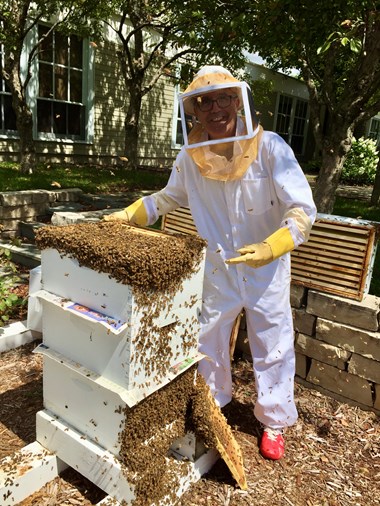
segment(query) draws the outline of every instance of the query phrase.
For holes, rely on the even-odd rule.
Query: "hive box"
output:
[[[78,431],[113,454],[119,457],[120,445],[119,436],[124,426],[125,417],[124,410],[128,407],[133,407],[145,397],[164,387],[188,369],[196,364],[200,356],[179,365],[177,369],[169,373],[162,384],[151,386],[144,390],[128,391],[109,381],[90,370],[41,344],[34,352],[43,354],[43,395],[44,407],[56,416],[64,420]],[[189,449],[180,443],[175,445],[175,450],[180,452],[182,447],[185,456],[189,455]]]
[[[186,359],[197,355],[199,326],[198,319],[198,305],[186,308],[176,308],[154,321],[154,326],[145,328],[143,332],[139,320],[121,322],[71,301],[42,290],[34,294],[34,298],[38,301],[42,315],[43,343],[51,349],[60,353],[69,359],[74,360],[94,372],[128,390],[140,389],[150,383],[159,383],[168,374],[169,370]]]
[[[143,317],[143,311],[139,308],[131,287],[115,280],[109,274],[97,272],[84,266],[80,266],[77,259],[61,254],[55,249],[49,248],[41,251],[42,288],[47,291],[76,302],[123,322],[130,321],[139,321]],[[169,317],[172,309],[189,307],[188,305],[197,307],[200,311],[203,287],[204,265],[204,255],[195,272],[188,278],[183,280],[182,285],[175,295],[170,297],[170,301],[162,311],[162,318]]]

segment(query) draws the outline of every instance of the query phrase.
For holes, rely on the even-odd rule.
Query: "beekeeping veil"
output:
[[[252,94],[247,83],[238,81],[228,70],[220,66],[204,66],[196,75],[192,82],[180,97],[180,109],[185,148],[197,166],[202,176],[216,180],[226,181],[240,179],[253,161],[257,158],[258,146],[262,130],[258,123],[255,113]],[[220,139],[209,139],[208,134],[197,119],[197,99],[205,94],[219,90],[224,91],[238,98],[238,112],[235,132],[233,136]]]

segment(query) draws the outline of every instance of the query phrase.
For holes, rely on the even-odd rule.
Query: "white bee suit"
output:
[[[220,406],[227,404],[232,398],[232,386],[229,343],[233,322],[241,310],[245,308],[249,342],[251,349],[258,398],[255,407],[255,417],[265,425],[274,428],[282,428],[295,422],[298,417],[293,397],[295,364],[293,325],[290,303],[290,253],[286,254],[265,266],[254,269],[245,264],[227,265],[224,260],[237,256],[236,250],[247,244],[258,243],[281,227],[289,227],[295,246],[305,241],[305,234],[301,232],[297,220],[291,217],[293,209],[300,209],[311,223],[315,220],[316,210],[309,185],[292,151],[282,138],[271,132],[263,132],[259,146],[258,155],[241,178],[233,181],[219,181],[203,177],[186,150],[182,149],[177,158],[167,185],[163,190],[143,199],[150,224],[155,222],[159,216],[181,206],[189,206],[199,235],[208,241],[201,320],[200,351],[209,357],[200,363],[199,370],[206,380]]]

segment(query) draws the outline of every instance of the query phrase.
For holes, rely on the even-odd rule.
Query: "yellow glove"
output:
[[[113,214],[105,215],[103,218],[104,221],[111,221],[120,220],[127,221],[133,224],[141,226],[146,226],[148,221],[147,213],[142,198],[141,198],[123,210],[112,213]]]
[[[284,227],[279,229],[262,242],[255,244],[245,246],[236,251],[242,256],[226,260],[226,264],[233,264],[244,263],[253,268],[261,267],[273,261],[273,260],[294,249],[294,241],[288,228]]]

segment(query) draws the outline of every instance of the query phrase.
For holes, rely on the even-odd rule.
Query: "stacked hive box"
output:
[[[45,227],[38,232],[37,242],[41,250],[42,289],[36,295],[42,309],[43,343],[38,349],[44,356],[44,405],[49,415],[62,421],[119,459],[125,448],[124,429],[128,413],[137,405],[180,377],[199,360],[198,345],[198,317],[201,306],[204,266],[205,242],[198,237],[177,236],[139,229],[117,223],[95,223],[61,227]],[[44,417],[37,421],[37,437],[41,444],[60,455],[53,443],[49,442],[53,437]],[[176,420],[162,415],[163,431],[176,425]],[[195,441],[189,437],[191,450],[184,448],[183,455],[195,458]],[[177,441],[174,446],[177,451],[183,445]]]

